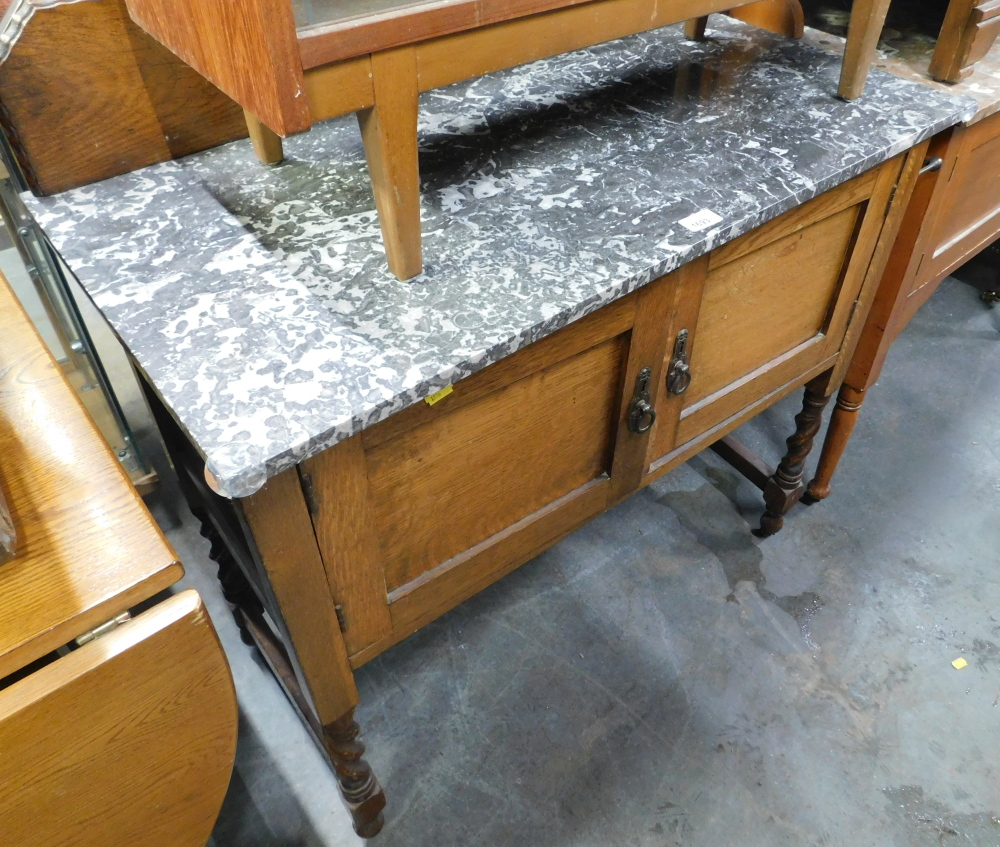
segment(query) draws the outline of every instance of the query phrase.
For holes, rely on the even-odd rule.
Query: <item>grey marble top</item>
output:
[[[199,449],[225,495],[237,497],[254,493],[265,479],[523,347],[971,115],[976,104],[876,71],[863,98],[850,104],[835,99],[840,60],[826,53],[714,15],[708,43],[691,43],[675,28],[662,29],[433,91],[421,98],[420,133],[425,274],[405,283],[388,274],[356,121],[351,117],[330,121],[286,143],[287,160],[273,169],[257,164],[248,142],[239,142],[47,198],[26,198],[41,225]]]

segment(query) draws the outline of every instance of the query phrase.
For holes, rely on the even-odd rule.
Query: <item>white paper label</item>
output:
[[[701,210],[679,221],[680,225],[693,232],[699,232],[715,225],[723,221],[723,218],[710,210]]]

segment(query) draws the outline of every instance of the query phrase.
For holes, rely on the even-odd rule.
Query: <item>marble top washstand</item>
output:
[[[286,162],[272,169],[258,164],[246,140],[47,198],[26,198],[32,212],[192,440],[226,496],[248,496],[273,475],[525,346],[974,114],[975,104],[884,73],[874,72],[864,96],[851,104],[834,99],[840,62],[828,53],[716,16],[707,43],[684,40],[679,28],[662,29],[462,83],[421,96],[420,136],[425,273],[400,283],[387,271],[358,128],[353,118],[331,121],[286,142]]]

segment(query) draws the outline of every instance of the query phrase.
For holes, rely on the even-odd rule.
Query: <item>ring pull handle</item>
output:
[[[645,367],[640,372],[637,377],[635,394],[629,408],[627,419],[627,425],[630,431],[637,434],[643,434],[649,431],[655,422],[657,415],[651,403],[651,398],[649,392],[649,385],[651,377],[651,368]]]
[[[670,394],[681,395],[686,392],[691,382],[692,376],[688,360],[687,348],[689,333],[687,329],[681,329],[678,334],[675,341],[673,356],[671,361],[666,380],[666,387]]]

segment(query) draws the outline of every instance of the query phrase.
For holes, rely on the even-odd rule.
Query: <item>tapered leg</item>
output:
[[[890,4],[890,0],[854,0],[851,15],[838,96],[846,100],[857,99],[863,92]]]
[[[365,747],[358,737],[360,731],[351,711],[339,720],[324,727],[323,732],[324,744],[334,767],[343,797],[352,817],[355,830],[360,837],[369,838],[377,834],[383,827],[383,810],[386,804],[385,795],[369,764],[363,758]]]
[[[260,161],[265,164],[279,164],[283,159],[282,138],[259,121],[257,117],[248,111],[244,110],[245,119],[254,151]]]
[[[802,482],[805,462],[821,425],[823,412],[829,399],[825,392],[830,374],[825,373],[806,384],[802,410],[795,418],[796,432],[786,440],[787,452],[764,489],[766,510],[761,519],[760,528],[753,533],[762,538],[769,537],[782,529],[784,516],[801,497],[804,490]]]
[[[371,57],[375,106],[357,113],[360,125],[389,267],[392,273],[403,281],[417,275],[422,271],[417,130],[418,91],[415,55],[412,48],[406,47],[374,53]]]
[[[856,424],[858,413],[863,403],[865,394],[845,384],[841,388],[825,438],[816,474],[809,484],[806,493],[801,497],[803,504],[812,505],[829,496],[830,492],[830,483]]]
[[[691,40],[698,41],[704,40],[708,19],[708,15],[687,20],[684,24],[684,33],[685,37]]]

